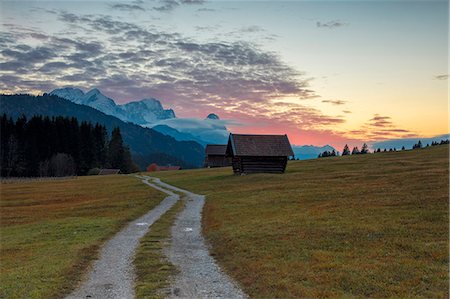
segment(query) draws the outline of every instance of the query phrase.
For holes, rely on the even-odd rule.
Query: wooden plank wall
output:
[[[287,157],[259,157],[247,156],[245,157],[234,157],[232,161],[233,170],[235,174],[248,173],[282,173],[285,171],[287,163]]]
[[[224,156],[214,155],[208,155],[206,159],[206,167],[224,167],[232,165],[230,159]]]

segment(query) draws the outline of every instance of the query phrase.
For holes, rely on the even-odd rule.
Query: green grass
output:
[[[176,204],[151,226],[150,230],[140,241],[140,245],[136,253],[134,261],[136,272],[135,290],[137,299],[146,298],[163,298],[164,294],[162,293],[163,289],[169,287],[171,277],[177,272],[176,268],[164,257],[163,248],[168,246],[172,226],[176,216],[184,207],[184,200],[179,200]]]
[[[289,162],[286,174],[281,175],[261,174],[234,177],[230,168],[151,173],[171,184],[207,196],[203,217],[203,230],[212,247],[212,253],[228,274],[234,277],[249,295],[256,298],[323,297],[406,297],[447,298],[449,293],[448,269],[449,195],[449,146],[439,146],[418,150]]]
[[[1,255],[0,272],[0,298],[59,298],[71,291],[83,276],[92,261],[97,257],[100,246],[128,222],[142,215],[155,206],[164,198],[163,194],[149,187],[133,176],[93,176],[51,181],[22,181],[1,184],[0,219]]]

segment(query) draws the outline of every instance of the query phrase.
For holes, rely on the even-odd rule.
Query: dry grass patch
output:
[[[352,156],[290,162],[284,175],[260,174],[234,177],[230,168],[171,172],[165,173],[151,173],[166,182],[197,193],[207,195],[203,221],[205,234],[212,245],[212,253],[227,272],[236,279],[250,296],[258,298],[329,297],[448,297],[449,157],[449,146],[438,146],[420,150]]]
[[[149,187],[133,176],[102,176],[84,177],[62,180],[36,181],[21,181],[1,184],[0,221],[1,244],[0,283],[0,298],[59,298],[71,291],[85,272],[91,261],[98,256],[98,251],[103,242],[117,232],[128,222],[144,214],[155,206],[164,198],[163,194]]]

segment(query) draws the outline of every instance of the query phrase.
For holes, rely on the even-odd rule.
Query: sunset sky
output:
[[[154,1],[67,1],[1,2],[0,57],[0,90],[5,93],[41,93],[68,86],[85,89],[97,88],[120,103],[151,97],[159,99],[165,107],[174,109],[178,117],[204,117],[211,112],[229,121],[231,132],[250,133],[287,133],[293,144],[333,145],[340,148],[344,143],[372,142],[389,138],[428,137],[448,133],[448,1],[335,1],[331,2],[311,1],[238,1],[158,0]]]

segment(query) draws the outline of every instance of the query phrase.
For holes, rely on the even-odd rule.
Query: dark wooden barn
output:
[[[226,156],[226,152],[227,146],[226,144],[222,145],[214,144],[209,144],[206,146],[205,153],[205,157],[204,166],[207,167],[223,167],[230,166],[231,164],[231,158],[227,157]]]
[[[120,169],[100,169],[99,173],[97,174],[100,175],[105,175],[120,174]]]
[[[227,143],[226,155],[232,158],[232,163],[234,174],[269,172],[267,173],[284,173],[289,155],[290,156],[294,156],[290,143],[288,139],[287,135],[256,135],[230,134],[228,144]]]

